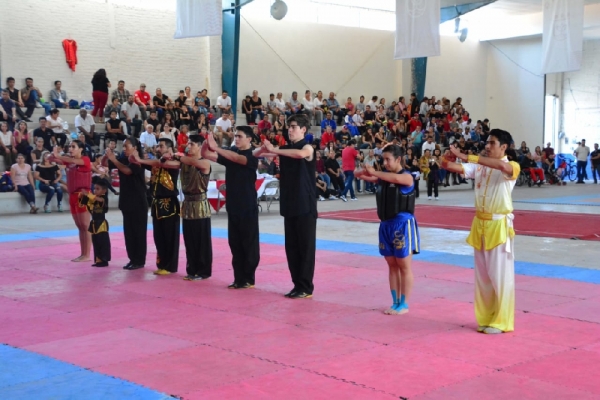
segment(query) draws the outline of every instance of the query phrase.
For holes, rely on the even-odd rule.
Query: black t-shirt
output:
[[[258,160],[252,153],[252,149],[244,150],[234,149],[233,151],[247,158],[247,164],[243,165],[233,162],[220,155],[219,155],[216,162],[226,167],[226,209],[228,214],[241,215],[246,215],[258,212],[257,203],[257,193],[255,185],[256,179],[256,173],[258,166]]]
[[[39,137],[41,137],[44,141],[44,148],[49,151],[50,151],[54,150],[52,148],[51,139],[54,135],[54,133],[51,129],[47,128],[44,130],[40,129],[42,128],[38,128],[34,130],[33,134],[34,138]]]
[[[336,159],[327,158],[327,159],[325,162],[326,173],[331,174],[329,170],[330,169],[334,171],[334,172],[338,172],[338,171],[340,168],[339,164]]]
[[[284,217],[312,216],[317,219],[316,194],[315,178],[316,164],[316,157],[313,151],[311,160],[301,159],[297,159],[289,157],[280,157],[280,215]],[[283,149],[291,149],[302,150],[307,143],[304,139],[295,143],[291,143],[281,147]]]
[[[600,150],[595,150],[591,152],[590,155],[591,158],[596,157],[599,153],[600,155]],[[595,159],[597,160],[592,159],[592,165],[597,166],[595,165],[600,165],[600,159]]]
[[[129,167],[133,173],[129,175],[125,174],[119,170],[120,192],[118,206],[121,211],[139,211],[140,208],[147,210],[148,206],[146,191],[147,189],[145,181],[145,170],[139,165],[129,163],[128,157],[123,156],[118,158],[118,161],[122,164]],[[117,167],[113,163],[109,161],[108,165],[111,170]]]
[[[118,119],[108,119],[107,122],[111,128],[112,129],[120,129],[120,125],[121,121]]]
[[[257,101],[251,98],[250,103],[250,104],[253,110],[254,107],[262,106],[262,101],[260,97],[259,97]]]
[[[38,165],[36,168],[36,172],[38,172],[41,179],[51,181],[56,180],[57,176],[56,172],[59,170],[59,166],[54,165],[47,167],[43,167],[45,166]]]
[[[97,77],[99,78],[93,78],[92,81],[93,91],[99,91],[107,93],[109,92],[108,85],[109,82],[108,78],[104,77],[105,78],[101,78]]]
[[[363,115],[364,115],[363,119],[365,120],[363,121],[370,121],[375,120],[375,112],[373,111],[365,111]]]
[[[18,102],[19,94],[19,90],[15,88],[12,92],[7,86],[6,90],[7,90],[9,94],[9,98],[15,102],[15,103]]]
[[[157,119],[148,118],[146,122],[154,127],[154,132],[158,131],[157,130],[157,127],[160,123],[161,122]]]
[[[169,97],[163,94],[162,97],[154,96],[152,101],[157,103],[157,105],[164,107],[165,105],[165,103],[168,98]]]

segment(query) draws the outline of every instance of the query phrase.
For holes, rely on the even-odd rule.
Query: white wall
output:
[[[190,85],[194,92],[203,88],[210,89],[211,98],[216,98],[221,90],[221,54],[220,37],[214,38],[173,39],[175,27],[175,15],[173,11],[132,8],[86,0],[26,0],[14,1],[2,0],[0,20],[0,70],[3,87],[7,76],[13,76],[17,81],[17,87],[22,88],[25,77],[32,76],[46,97],[55,80],[61,80],[69,97],[77,99],[91,99],[91,77],[98,68],[105,68],[114,88],[118,80],[124,80],[129,91],[136,90],[141,82],[146,83],[151,94],[159,86],[170,96],[177,96],[179,90]],[[76,72],[72,72],[67,66],[61,41],[69,37],[77,41],[78,47]]]
[[[388,104],[402,92],[401,81],[397,78],[403,62],[393,60],[394,36],[391,32],[285,21],[249,19],[242,18],[241,26],[238,92],[238,106],[244,96],[257,89],[264,102],[270,93],[282,92],[284,99],[288,99],[293,91],[297,91],[301,98],[307,88],[314,92],[322,90],[326,98],[331,90],[336,93],[338,101],[343,104],[349,95],[356,103],[360,95],[364,95],[368,101],[373,94],[386,98]]]

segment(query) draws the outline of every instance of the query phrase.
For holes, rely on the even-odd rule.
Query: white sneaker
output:
[[[337,197],[333,196],[330,196],[329,199],[330,201],[335,200],[337,200]]]
[[[437,197],[435,197],[435,200],[438,201],[440,199]]]
[[[428,196],[428,200],[432,200],[432,197],[430,196]]]
[[[357,201],[359,200],[355,197],[353,197],[352,196],[351,201]]]
[[[500,329],[492,327],[486,327],[483,331],[483,333],[488,334],[500,334],[504,332],[500,330]]]
[[[345,202],[347,202],[348,201],[346,197],[342,195],[341,197],[340,195],[340,199],[341,199]]]
[[[319,201],[325,201],[325,198],[323,196],[319,196]]]

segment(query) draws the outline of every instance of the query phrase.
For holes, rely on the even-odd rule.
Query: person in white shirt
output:
[[[371,100],[367,103],[367,106],[369,106],[371,110],[376,110],[377,108],[377,104],[378,96],[373,96]]]
[[[157,143],[154,131],[154,127],[152,125],[148,124],[145,131],[140,135],[140,142],[142,146],[145,150],[154,154],[156,149]]]
[[[98,135],[95,134],[95,124],[94,120],[92,116],[88,114],[86,109],[80,109],[79,114],[75,117],[74,124],[77,132],[84,135],[86,143],[91,146],[99,146],[100,141]]]
[[[159,140],[165,138],[171,140],[175,145],[176,141],[176,134],[178,131],[177,129],[168,125],[168,123],[165,123],[163,128],[163,132],[161,132],[159,136]]]
[[[225,112],[229,113],[230,111],[231,113],[231,99],[228,95],[228,91],[223,91],[221,96],[217,99],[216,106],[217,115],[220,116]]]
[[[424,154],[426,150],[429,150],[431,155],[432,154],[436,148],[436,144],[434,141],[434,137],[432,132],[428,133],[428,134],[426,142],[422,144],[422,153]]]
[[[578,179],[576,183],[581,184],[585,183],[584,178],[586,174],[587,162],[588,157],[590,153],[590,148],[586,146],[586,140],[582,139],[579,143],[579,147],[574,151],[574,155],[576,156],[577,160],[577,177]]]
[[[127,102],[124,103],[121,108],[121,112],[124,117],[123,119],[126,123],[129,135],[134,135],[132,136],[137,137],[142,128],[142,121],[140,118],[141,112],[138,105],[134,101],[134,96],[129,94]],[[134,129],[132,133],[132,125]]]
[[[215,123],[214,137],[220,147],[226,146],[228,147],[230,143],[232,143],[233,136],[231,119],[229,120],[229,112],[224,112],[221,118],[217,119]]]
[[[282,93],[280,92],[278,92],[275,100],[276,106],[280,113],[284,113],[286,110],[286,105],[282,98]]]
[[[322,106],[323,104],[323,98],[322,91],[318,91],[317,96],[313,100],[315,117],[315,121],[318,126],[320,126],[323,119],[324,114]]]
[[[320,126],[320,121],[316,122],[315,111],[315,107],[313,99],[312,99],[310,90],[306,90],[305,92],[305,96],[302,100],[301,103],[304,107],[304,111],[307,115],[309,117],[309,121],[315,118],[315,123]]]
[[[65,121],[60,118],[60,111],[57,109],[52,109],[50,114],[45,118],[48,122],[48,128],[52,129],[54,133],[56,140],[60,146],[64,146],[67,140],[68,124],[65,124]]]

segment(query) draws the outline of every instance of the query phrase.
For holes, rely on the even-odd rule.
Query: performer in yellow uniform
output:
[[[511,133],[498,129],[492,129],[486,144],[486,157],[462,154],[456,146],[450,146],[452,155],[445,155],[441,166],[449,171],[464,174],[466,178],[475,179],[475,202],[476,212],[467,241],[474,249],[475,263],[475,311],[479,332],[490,334],[514,331],[515,284],[514,279],[514,249],[513,208],[511,194],[520,171],[520,167],[516,162],[508,161],[505,152],[512,142]],[[457,157],[464,163],[460,164],[455,162]]]

